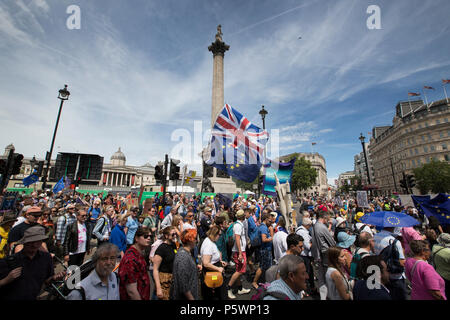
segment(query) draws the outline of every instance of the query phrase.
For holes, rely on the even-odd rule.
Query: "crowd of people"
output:
[[[436,218],[422,216],[415,207],[403,207],[396,198],[371,197],[366,208],[359,207],[353,197],[329,199],[318,197],[298,198],[299,211],[286,217],[282,215],[276,199],[263,196],[256,198],[237,195],[233,198],[189,196],[181,194],[157,194],[139,205],[131,192],[125,197],[111,194],[73,195],[34,192],[29,196],[21,195],[16,203],[16,210],[5,211],[0,222],[0,300],[33,300],[42,296],[45,288],[55,281],[68,280],[68,274],[63,270],[70,266],[83,267],[88,261],[92,269],[64,298],[72,300],[232,300],[250,294],[253,300],[297,300],[306,299],[337,300],[447,300],[450,286],[450,236],[447,225],[442,226]],[[403,212],[420,221],[416,227],[384,228],[365,224],[360,220],[365,214],[375,211],[390,211]]]

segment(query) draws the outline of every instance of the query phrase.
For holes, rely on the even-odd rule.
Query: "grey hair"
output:
[[[115,251],[115,255],[118,256],[119,252],[119,250],[118,246],[112,243],[107,242],[102,244],[101,244],[94,253],[92,257],[92,260],[94,264],[96,264],[99,258],[105,254],[106,253],[113,251]]]
[[[280,277],[284,280],[288,279],[289,272],[296,272],[300,264],[304,263],[303,259],[301,257],[294,255],[286,255],[280,259],[279,264],[279,271]]]

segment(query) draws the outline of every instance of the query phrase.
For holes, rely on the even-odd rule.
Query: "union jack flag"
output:
[[[420,96],[420,94],[418,93],[408,92],[408,96]]]
[[[450,79],[442,79],[442,83],[445,84],[450,84]]]
[[[267,131],[261,129],[253,124],[244,116],[226,103],[213,126],[212,135],[217,138],[221,137],[225,139],[225,143],[232,148],[241,150],[244,154],[249,156],[253,164],[260,162],[263,158],[263,153],[268,139],[268,135]]]
[[[429,86],[424,86],[424,89],[435,90],[433,87]]]
[[[212,130],[212,135],[209,147],[209,158],[204,160],[207,164],[222,170],[242,181],[252,182],[258,175],[264,159],[264,150],[269,136],[267,131],[261,129],[253,124],[245,117],[232,107],[226,104],[217,118]]]

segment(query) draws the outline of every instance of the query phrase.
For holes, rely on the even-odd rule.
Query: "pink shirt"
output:
[[[443,279],[435,270],[431,265],[424,261],[419,261],[417,264],[413,274],[411,274],[414,265],[417,260],[413,258],[407,258],[405,264],[405,272],[407,277],[410,281],[412,283],[411,300],[435,300],[429,291],[429,290],[440,291],[445,300],[447,300],[445,294],[445,283]]]
[[[403,238],[402,243],[404,250],[405,257],[409,255],[411,251],[410,250],[409,243],[414,240],[422,240],[422,236],[412,227],[403,227],[402,230],[402,236]]]

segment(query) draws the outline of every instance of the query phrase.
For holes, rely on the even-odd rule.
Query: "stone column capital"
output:
[[[213,56],[219,55],[223,57],[225,52],[229,50],[230,46],[226,44],[223,41],[217,40],[211,44],[207,49],[213,53]]]

